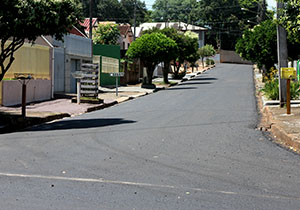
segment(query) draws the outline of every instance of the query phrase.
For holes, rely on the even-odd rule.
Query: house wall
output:
[[[59,93],[57,92],[76,93],[76,87],[74,87],[76,80],[71,73],[75,71],[79,71],[82,63],[87,62],[92,62],[92,40],[81,36],[71,34],[64,36],[64,42],[53,39],[51,41],[54,46],[56,46],[55,51],[55,68],[54,73],[55,71],[54,77],[55,85],[54,92]],[[72,63],[76,62],[76,65],[72,64]]]

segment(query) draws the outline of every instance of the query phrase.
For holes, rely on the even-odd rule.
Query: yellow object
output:
[[[5,75],[4,79],[5,78],[13,78],[15,77],[15,73],[27,73],[33,74],[35,79],[46,79],[50,80],[51,78],[50,59],[50,48],[46,46],[36,44],[32,45],[32,44],[25,43],[20,49],[16,51],[14,55],[15,59],[12,65]],[[7,60],[6,58],[5,65],[7,65],[8,58]],[[9,41],[6,45],[10,44]]]
[[[292,67],[290,68],[281,68],[281,75],[280,75],[282,79],[296,79],[296,70]]]

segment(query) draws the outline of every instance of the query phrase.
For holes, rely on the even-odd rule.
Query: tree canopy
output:
[[[245,31],[241,39],[239,39],[236,45],[236,51],[240,54],[242,58],[246,59],[258,64],[258,67],[261,69],[264,65],[267,70],[271,68],[277,61],[277,37],[276,26],[275,22],[271,20],[267,20],[256,26],[252,29],[249,29]]]
[[[287,30],[290,37],[292,39],[296,42],[300,43],[300,20],[299,22],[300,16],[300,1],[292,0],[285,0],[285,6],[281,20],[280,19],[281,24],[283,24]]]
[[[93,35],[93,40],[95,44],[101,44],[112,45],[116,45],[119,37],[120,36],[120,32],[117,24],[99,24]]]
[[[148,79],[145,84],[152,84],[152,79],[153,73],[155,66],[161,62],[163,62],[165,57],[170,55],[171,53],[177,46],[175,41],[169,38],[165,35],[161,33],[152,33],[148,34],[143,35],[131,44],[126,54],[129,58],[140,58],[144,64],[147,68],[147,73]]]
[[[22,46],[26,40],[33,42],[41,35],[49,35],[54,36],[58,39],[62,39],[63,35],[67,33],[72,26],[74,24],[80,20],[82,12],[77,0],[38,0],[40,1],[32,0],[0,0],[0,40],[1,45],[0,54],[0,82],[14,61],[14,52]]]
[[[93,17],[97,17],[99,20],[106,21],[115,21],[118,23],[128,23],[133,24],[134,16],[134,6],[136,1],[136,18],[137,24],[144,22],[148,17],[148,12],[145,3],[140,0],[134,1],[136,0],[91,0],[93,1],[93,5],[92,9]],[[81,1],[83,5],[83,13],[85,17],[89,17],[89,0],[81,0]]]

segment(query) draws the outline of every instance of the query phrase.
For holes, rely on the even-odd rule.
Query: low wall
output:
[[[51,80],[46,80],[38,79],[36,80],[32,80],[28,82],[27,86],[26,97],[26,103],[33,102],[47,100],[51,99]],[[22,96],[22,84],[17,80],[9,80],[5,81],[6,80],[2,81],[2,104],[0,105],[7,106],[19,105],[21,104]]]
[[[252,64],[252,62],[242,59],[235,51],[221,50],[220,51],[220,62],[223,63],[230,63],[247,64]]]

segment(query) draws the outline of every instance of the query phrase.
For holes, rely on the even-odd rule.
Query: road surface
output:
[[[181,209],[185,210],[212,209],[300,209],[300,157],[279,147],[270,141],[259,131],[255,130],[258,120],[253,84],[253,75],[251,66],[245,65],[221,64],[211,70],[191,80],[173,88],[120,104],[110,108],[55,122],[23,132],[0,135],[0,209],[19,210],[39,210],[44,209],[75,210],[79,209],[90,210],[100,209],[109,210],[151,210],[166,209],[170,210]]]

